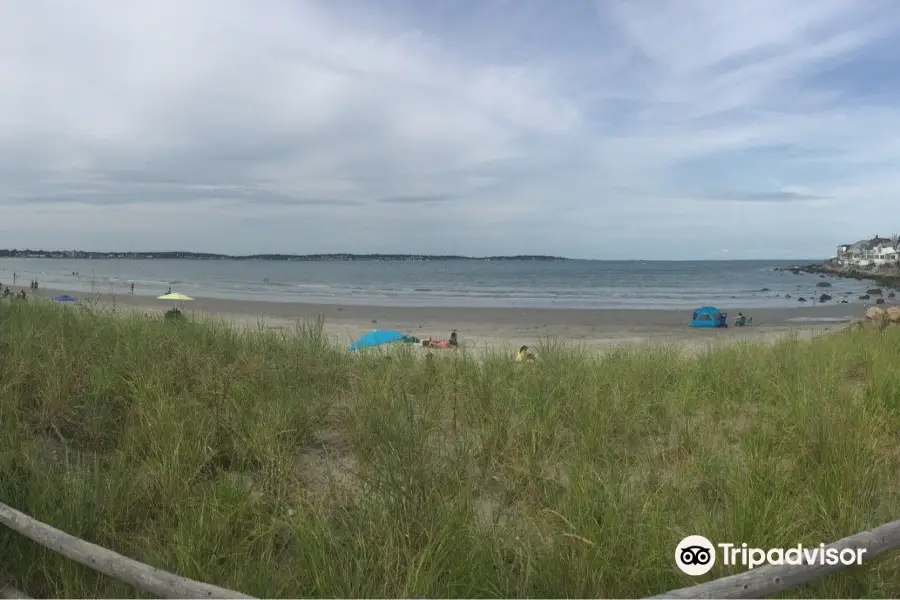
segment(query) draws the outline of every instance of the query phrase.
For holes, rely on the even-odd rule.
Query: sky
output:
[[[189,0],[30,0],[0,4],[0,247],[118,251],[190,250],[230,253],[411,253],[475,255],[544,254],[597,259],[825,258],[840,244],[900,230],[900,77],[900,12],[890,0],[394,0]]]

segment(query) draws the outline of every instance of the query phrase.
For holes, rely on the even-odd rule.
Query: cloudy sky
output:
[[[0,247],[215,251],[234,253],[401,252],[483,254],[541,253],[589,258],[800,258],[826,256],[841,242],[900,230],[900,12],[890,0],[326,0],[29,0],[0,3]]]

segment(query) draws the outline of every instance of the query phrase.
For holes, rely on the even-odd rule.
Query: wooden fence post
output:
[[[115,579],[129,584],[147,593],[164,598],[254,598],[235,591],[196,581],[160,570],[80,539],[41,522],[5,504],[0,503],[0,523],[39,544],[63,555],[81,564]]]

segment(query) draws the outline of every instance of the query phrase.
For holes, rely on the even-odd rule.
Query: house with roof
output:
[[[843,266],[854,267],[877,267],[900,264],[900,239],[896,234],[890,238],[884,238],[877,235],[871,239],[858,241],[852,244],[843,244],[837,247],[835,262]]]

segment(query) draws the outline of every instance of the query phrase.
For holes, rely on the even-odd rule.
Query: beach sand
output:
[[[216,317],[236,326],[275,329],[292,329],[298,320],[314,319],[318,314],[325,318],[326,333],[337,342],[345,344],[373,329],[396,329],[421,338],[446,339],[454,328],[459,332],[461,344],[469,349],[502,348],[510,349],[523,345],[535,346],[543,338],[554,338],[601,349],[608,349],[624,344],[677,344],[689,349],[702,349],[712,345],[744,340],[770,342],[792,335],[804,339],[843,329],[847,323],[840,320],[864,316],[866,306],[846,304],[821,305],[792,308],[747,310],[739,307],[721,307],[731,317],[741,311],[753,317],[753,325],[749,327],[720,329],[695,329],[688,327],[692,310],[545,309],[451,308],[352,306],[197,298],[181,305],[187,315]],[[161,314],[173,306],[173,302],[135,295],[92,294],[79,296],[83,301],[118,310],[155,314]],[[67,292],[48,289],[38,289],[37,296],[51,297]],[[807,322],[791,321],[800,318]]]

